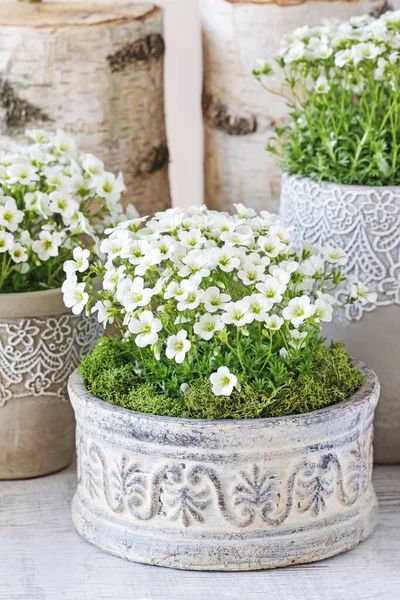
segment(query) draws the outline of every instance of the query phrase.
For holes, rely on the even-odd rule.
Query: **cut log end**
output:
[[[13,5],[7,4],[0,5],[0,26],[10,26],[35,28],[52,27],[59,28],[69,26],[92,26],[108,24],[115,22],[121,23],[148,19],[159,14],[162,9],[151,4],[113,4],[73,3],[66,4],[60,3],[39,3],[31,4],[17,2]]]

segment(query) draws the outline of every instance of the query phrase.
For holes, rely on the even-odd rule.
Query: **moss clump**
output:
[[[200,419],[238,419],[275,417],[309,412],[326,407],[349,398],[363,383],[363,375],[351,362],[350,358],[342,343],[336,343],[329,347],[321,346],[315,351],[310,369],[295,376],[287,387],[282,387],[274,392],[270,390],[256,390],[248,384],[243,384],[240,391],[234,390],[230,397],[216,396],[212,393],[209,379],[200,379],[192,383],[187,391],[178,398],[170,398],[153,384],[144,382],[126,350],[123,343],[114,338],[105,338],[99,341],[91,354],[82,360],[78,371],[84,377],[88,390],[95,396],[113,404],[136,411],[156,415]]]

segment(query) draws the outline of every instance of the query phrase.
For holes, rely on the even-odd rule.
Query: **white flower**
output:
[[[215,251],[215,260],[218,267],[223,271],[228,273],[236,269],[240,266],[240,261],[237,250],[231,246],[226,245]]]
[[[144,287],[144,279],[141,277],[136,277],[133,281],[129,278],[124,279],[119,282],[117,287],[116,298],[128,312],[132,312],[138,307],[142,307],[146,306],[150,303],[153,293],[151,289]]]
[[[22,221],[24,217],[24,213],[18,209],[15,201],[13,198],[9,198],[4,205],[0,205],[0,226],[6,227],[9,231],[14,232],[17,230],[18,226]]]
[[[157,248],[153,248],[147,252],[145,256],[141,259],[140,263],[136,266],[135,271],[135,275],[139,275],[143,276],[147,271],[150,268],[160,263],[161,263],[162,258],[160,250]]]
[[[0,230],[0,253],[2,253],[6,252],[12,248],[14,244],[14,238],[12,234],[6,231],[2,230]]]
[[[197,308],[202,300],[204,291],[200,289],[193,288],[187,292],[186,296],[180,300],[177,304],[177,311],[193,310]]]
[[[116,258],[122,254],[124,250],[124,240],[119,238],[107,238],[102,241],[100,245],[100,252],[106,254],[108,258],[112,260]]]
[[[181,330],[175,335],[169,336],[167,340],[167,345],[166,354],[167,358],[171,359],[175,359],[176,363],[180,364],[184,361],[186,354],[191,348],[191,342],[187,338],[187,330]]]
[[[258,243],[260,247],[268,256],[272,257],[276,257],[280,254],[287,251],[287,247],[280,239],[277,235],[273,234],[274,235],[262,236],[258,237]]]
[[[112,268],[114,269],[107,270],[106,274],[103,281],[103,289],[109,291],[116,289],[120,281],[124,278],[126,269],[126,268],[123,264],[116,269]]]
[[[210,270],[207,268],[208,264],[208,255],[207,251],[191,250],[182,260],[183,265],[178,272],[179,276],[184,277],[194,277],[201,278],[206,277],[210,275]]]
[[[348,258],[346,254],[343,250],[339,248],[335,248],[331,246],[326,246],[323,250],[328,262],[333,264],[346,265]]]
[[[170,259],[177,246],[175,240],[171,236],[165,235],[160,237],[157,241],[154,242],[154,246],[159,250],[161,256],[161,260],[166,260]]]
[[[178,235],[179,239],[184,247],[190,249],[198,248],[202,246],[206,242],[206,238],[202,234],[201,229],[192,229],[189,231],[180,231]]]
[[[9,251],[12,258],[15,263],[24,263],[24,262],[28,261],[28,255],[26,251],[26,248],[19,243],[15,243],[11,249]]]
[[[69,260],[64,263],[64,271],[67,273],[73,273],[77,272],[77,271],[81,273],[85,271],[89,268],[89,263],[90,251],[86,249],[82,249],[81,247],[76,247],[73,251],[73,260]]]
[[[286,291],[286,286],[277,279],[271,275],[267,275],[264,281],[256,285],[256,289],[264,296],[273,304],[281,302],[282,298],[282,294]]]
[[[285,286],[289,283],[290,279],[290,272],[289,272],[280,266],[272,266],[269,270],[274,279],[276,279],[279,283],[284,285]],[[296,269],[297,267],[297,263],[293,263],[296,265]]]
[[[299,349],[303,347],[307,336],[307,332],[305,331],[300,332],[299,330],[295,329],[290,332],[291,338],[292,339],[288,342],[291,347]]]
[[[351,50],[352,49],[344,49],[346,50],[341,50],[336,53],[335,56],[335,65],[339,67],[343,67],[344,66],[348,63],[353,61],[353,54]]]
[[[372,42],[368,42],[366,43],[360,43],[352,46],[351,51],[355,66],[358,64],[364,59],[374,60],[375,58],[385,50],[380,46],[378,46]]]
[[[69,193],[65,190],[61,190],[52,192],[49,197],[50,199],[50,203],[49,207],[52,212],[61,214],[65,219],[71,219],[75,212],[79,209],[79,205],[77,201],[73,199]]]
[[[265,322],[265,326],[267,329],[274,330],[279,330],[282,326],[284,322],[284,319],[275,314],[268,316]]]
[[[330,86],[326,77],[325,76],[321,76],[316,80],[315,84],[314,89],[318,94],[325,94],[330,90]]]
[[[39,177],[37,173],[37,168],[29,163],[19,163],[11,165],[7,170],[9,178],[9,183],[19,183],[24,185],[28,185],[33,182],[39,180]]]
[[[296,41],[289,49],[288,52],[286,52],[284,56],[284,60],[285,64],[289,64],[293,62],[301,59],[304,55],[305,51],[305,47],[304,43],[300,41]]]
[[[38,144],[43,144],[48,142],[51,140],[52,134],[43,130],[35,129],[26,129],[25,134],[25,135],[33,140]]]
[[[320,256],[314,255],[303,261],[299,268],[299,272],[309,277],[319,276],[324,271],[325,265],[323,260]]]
[[[76,278],[72,278],[65,281],[62,287],[64,303],[66,307],[72,309],[73,314],[77,315],[81,314],[85,307],[89,299],[89,294],[85,291],[86,285],[84,282],[80,283],[77,282]]]
[[[226,324],[233,324],[239,327],[243,326],[250,323],[253,319],[252,315],[249,311],[249,303],[244,300],[240,300],[240,301],[228,303],[224,307],[225,312],[222,316],[222,321]]]
[[[237,384],[237,377],[229,371],[228,367],[222,366],[214,373],[210,377],[210,381],[212,385],[212,391],[215,395],[220,396],[230,396],[234,388]]]
[[[267,256],[262,256],[258,253],[257,252],[253,252],[247,255],[246,254],[245,264],[250,263],[256,266],[263,266],[264,268],[268,266],[271,262],[269,257]]]
[[[315,302],[314,306],[315,308],[314,314],[313,316],[318,323],[319,321],[330,322],[332,321],[332,316],[333,308],[331,304],[322,298],[318,298]]]
[[[39,239],[35,240],[32,244],[32,249],[38,256],[41,261],[47,261],[51,257],[56,257],[59,251],[59,247],[62,242],[62,238],[61,234],[57,232],[51,233],[50,231],[42,230],[39,234]]]
[[[127,237],[126,243],[122,243],[121,256],[123,258],[127,258],[131,264],[135,265],[139,265],[146,257],[149,252],[149,242],[146,240],[129,240]],[[122,239],[122,233],[117,235],[116,239]],[[103,252],[106,251],[102,249]],[[102,244],[105,246],[105,243]]]
[[[128,327],[130,332],[136,335],[135,342],[138,347],[142,348],[156,343],[158,339],[158,333],[162,328],[162,322],[157,318],[155,318],[151,311],[145,311],[140,314],[138,319],[134,318],[129,321]]]
[[[76,147],[73,139],[61,130],[57,130],[56,134],[51,141],[55,148],[62,154],[74,156],[76,153]]]
[[[198,288],[197,282],[193,280],[182,280],[181,282],[173,281],[169,283],[164,294],[164,298],[168,300],[172,298],[178,301],[185,300],[190,292],[197,290]]]
[[[101,176],[104,172],[104,165],[102,161],[89,153],[81,156],[82,166],[85,172],[86,172],[92,177],[96,177]]]
[[[279,265],[280,269],[284,269],[287,273],[291,274],[295,272],[298,268],[299,267],[299,263],[295,261],[291,260],[292,261],[281,261]],[[271,274],[273,274],[272,271]]]
[[[220,331],[225,327],[220,316],[218,315],[208,313],[201,316],[200,321],[195,323],[194,328],[194,332],[198,335],[205,340],[210,340],[213,336],[215,332]]]
[[[369,303],[375,303],[378,295],[374,292],[369,292],[367,286],[360,282],[356,282],[351,285],[350,296],[355,299],[361,301],[362,304]]]
[[[256,216],[256,212],[252,209],[247,207],[240,203],[238,204],[234,204],[234,206],[237,212],[237,217],[240,219],[248,219]]]
[[[219,308],[223,309],[226,304],[231,301],[231,297],[227,294],[221,292],[219,288],[215,286],[210,286],[212,287],[207,288],[203,296],[202,301],[204,304],[205,310],[210,313],[215,313]]]
[[[283,319],[290,321],[295,328],[302,324],[304,320],[312,316],[315,310],[308,296],[300,296],[302,297],[297,297],[290,300],[288,306],[283,309],[282,313]]]
[[[32,192],[34,193],[29,192],[25,194],[24,199],[26,209],[29,210],[35,211],[45,219],[46,219],[52,214],[52,210],[50,208],[50,199],[48,194],[38,191]]]
[[[262,280],[265,276],[264,271],[265,270],[263,266],[257,266],[251,263],[246,262],[241,270],[238,271],[238,277],[246,286],[253,285],[258,282]]]
[[[107,208],[113,207],[120,200],[121,193],[125,191],[125,185],[123,181],[122,173],[119,173],[117,179],[114,174],[107,172],[98,177],[96,180],[96,192],[100,198],[104,198],[107,204]]]
[[[288,351],[284,347],[280,349],[279,354],[281,358],[285,361],[288,359],[289,355]]]
[[[233,231],[225,231],[220,235],[220,239],[228,246],[242,246],[240,245],[248,246],[251,242],[253,238],[253,233],[251,228],[244,225],[240,225]]]
[[[98,322],[103,324],[104,328],[109,324],[112,324],[114,321],[114,310],[111,301],[107,300],[97,301],[90,312],[93,313],[98,312],[97,316]]]
[[[263,322],[266,320],[268,311],[272,308],[272,302],[266,298],[263,294],[254,294],[251,296],[247,296],[243,299],[248,303],[248,310],[253,319],[259,322]]]

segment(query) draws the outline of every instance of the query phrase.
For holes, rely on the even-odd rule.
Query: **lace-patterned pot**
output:
[[[378,295],[377,305],[349,306],[338,315],[333,323],[326,327],[324,331],[328,338],[344,341],[351,355],[366,362],[377,372],[382,386],[381,398],[377,411],[375,423],[375,462],[386,463],[400,462],[400,371],[399,367],[400,345],[400,187],[372,187],[341,185],[323,182],[317,183],[305,178],[284,175],[281,196],[281,216],[285,225],[293,227],[295,240],[318,245],[332,245],[342,247],[350,257],[348,265],[343,269],[356,276]]]
[[[0,479],[11,479],[33,477],[54,472],[68,465],[72,459],[74,448],[74,432],[75,424],[73,410],[68,400],[67,389],[67,379],[83,355],[90,352],[100,332],[96,319],[73,315],[63,305],[61,289],[20,294],[0,294]]]
[[[72,507],[74,525],[83,537],[103,550],[132,561],[183,569],[206,570],[254,570],[315,561],[346,551],[370,535],[376,523],[377,501],[371,481],[372,463],[373,416],[379,393],[379,383],[374,373],[363,366],[369,382],[348,401],[305,415],[271,419],[255,419],[239,421],[213,421],[180,419],[147,415],[110,405],[89,394],[81,377],[75,372],[70,378],[69,391],[77,422],[78,484]]]

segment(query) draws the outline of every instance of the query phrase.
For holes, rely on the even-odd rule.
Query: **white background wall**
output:
[[[165,7],[164,20],[166,49],[165,68],[167,129],[170,153],[170,174],[172,197],[175,206],[203,203],[203,138],[201,108],[202,67],[201,54],[201,38],[198,0],[156,0],[156,2],[138,2],[134,0],[85,0],[48,0],[52,2],[70,2],[90,4],[102,3],[112,6],[116,4],[122,5],[132,2],[144,4],[155,4]],[[18,0],[0,0],[1,5],[15,4]]]
[[[201,36],[198,0],[161,0],[157,3],[165,7],[164,19],[166,44],[166,95],[167,129],[171,158],[170,171],[172,194],[174,204],[180,206],[203,202],[203,133],[201,107],[202,70],[201,51]]]

